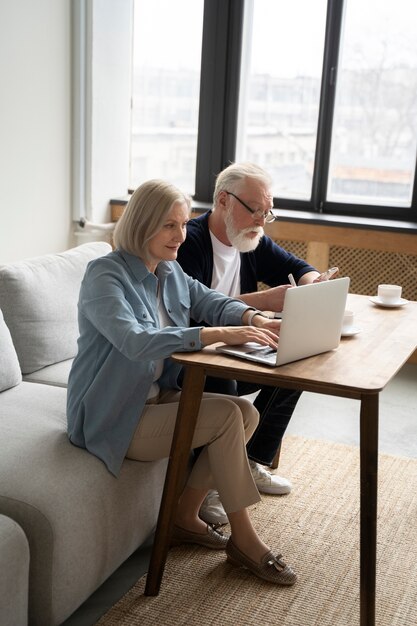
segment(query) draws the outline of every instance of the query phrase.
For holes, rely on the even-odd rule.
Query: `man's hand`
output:
[[[339,272],[339,268],[337,267],[332,267],[327,270],[319,275],[313,282],[321,282],[329,280],[338,276]]]
[[[275,319],[266,315],[257,314],[252,319],[252,325],[258,328],[267,329],[277,334],[279,334],[280,329],[281,325],[281,319]]]
[[[286,292],[288,288],[292,288],[290,284],[287,284],[262,290],[249,294],[243,294],[238,298],[243,301],[250,306],[251,306],[263,311],[269,311],[280,312],[282,311]]]

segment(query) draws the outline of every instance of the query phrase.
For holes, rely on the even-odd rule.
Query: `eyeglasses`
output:
[[[234,193],[226,191],[227,194],[232,196],[246,208],[253,216],[262,219],[264,219],[266,223],[270,223],[275,222],[276,218],[271,210],[265,211],[265,212],[259,209],[258,210],[254,210],[236,195]]]

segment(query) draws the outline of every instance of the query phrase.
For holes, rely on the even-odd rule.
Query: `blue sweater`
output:
[[[241,268],[240,272],[241,294],[256,292],[258,288],[258,282],[263,282],[271,288],[282,284],[288,284],[288,274],[292,273],[297,283],[305,273],[316,270],[311,265],[280,247],[268,236],[264,235],[256,249],[251,252],[241,253]],[[189,221],[187,225],[187,236],[185,242],[180,246],[177,260],[185,272],[207,286],[211,286],[213,270],[213,252],[208,223],[208,218],[211,212],[209,211],[204,214]]]

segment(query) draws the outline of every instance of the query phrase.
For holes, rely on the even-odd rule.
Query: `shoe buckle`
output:
[[[267,564],[274,567],[280,572],[284,570],[286,566],[285,562],[281,559],[282,555],[277,555],[277,557],[274,556],[270,558],[267,562]]]
[[[212,528],[212,530],[218,534],[223,536],[223,532],[221,529],[222,524],[220,523],[209,523],[211,524],[207,524]]]

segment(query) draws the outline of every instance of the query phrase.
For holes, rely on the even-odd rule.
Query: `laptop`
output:
[[[250,342],[240,345],[222,345],[215,348],[220,352],[266,365],[275,367],[337,348],[340,342],[342,325],[350,281],[348,277],[335,279],[291,288],[286,291],[283,309],[278,351]]]

